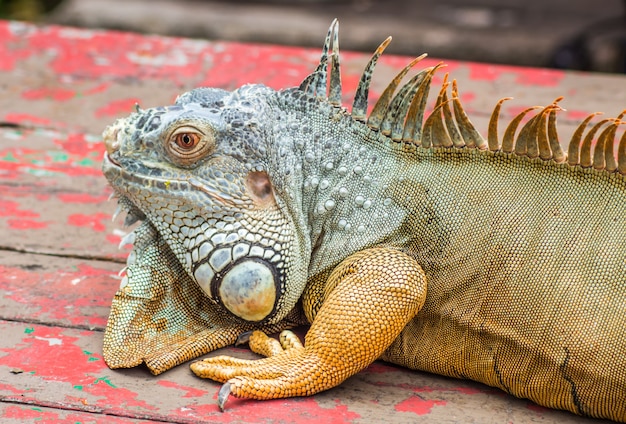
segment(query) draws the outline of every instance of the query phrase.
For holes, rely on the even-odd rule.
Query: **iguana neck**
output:
[[[286,207],[301,218],[301,225],[310,241],[311,253],[309,276],[335,265],[348,255],[371,245],[384,243],[395,232],[395,227],[403,222],[409,212],[391,199],[392,186],[403,180],[401,169],[403,165],[388,140],[366,126],[348,116],[345,110],[320,102],[308,108],[293,108],[293,98],[284,101],[285,96],[297,97],[300,92],[281,92],[285,106],[280,118],[274,126],[273,136],[277,154],[271,161],[274,175],[280,180],[274,187],[281,192]],[[292,111],[304,109],[299,114]]]

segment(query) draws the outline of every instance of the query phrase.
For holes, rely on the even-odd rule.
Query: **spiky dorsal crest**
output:
[[[591,114],[580,124],[570,140],[567,155],[561,147],[556,126],[556,114],[563,109],[558,105],[562,96],[546,107],[535,106],[528,108],[520,113],[509,123],[500,142],[497,128],[502,104],[512,98],[503,98],[495,106],[489,123],[487,141],[483,138],[470,121],[459,99],[456,81],[449,82],[446,74],[432,112],[424,122],[426,104],[433,75],[443,64],[423,69],[397,90],[404,77],[425,55],[417,57],[398,73],[383,92],[368,117],[367,113],[369,89],[372,75],[378,60],[391,40],[389,36],[376,50],[362,73],[354,98],[351,115],[356,121],[364,122],[371,129],[380,132],[395,141],[409,143],[426,148],[470,148],[500,152],[561,163],[626,175],[626,132],[622,135],[615,155],[614,140],[619,126],[624,123],[625,109],[618,117],[604,119],[598,122],[587,132],[586,127],[598,113]],[[335,18],[330,27],[322,51],[320,62],[315,71],[302,82],[300,89],[310,95],[336,106],[341,107],[341,84],[339,60],[338,22]],[[531,112],[535,114],[518,131],[518,127]],[[602,128],[594,148],[593,143],[595,136]],[[447,91],[452,86],[450,99]]]
[[[314,72],[311,74],[300,84],[299,89],[310,95],[321,99],[325,99],[331,104],[337,106],[341,106],[341,96],[342,92],[341,85],[339,49],[338,32],[338,22],[336,18],[331,24],[326,37],[322,50],[320,62]],[[330,88],[327,87],[328,73],[328,62],[330,56]],[[329,51],[333,52],[329,55]]]

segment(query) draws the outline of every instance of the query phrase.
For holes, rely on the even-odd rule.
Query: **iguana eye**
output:
[[[179,165],[191,165],[204,157],[212,151],[215,144],[213,132],[208,129],[204,131],[194,127],[188,126],[183,126],[177,128],[169,134],[166,140],[165,146],[168,153],[173,162]]]
[[[191,133],[180,133],[175,136],[175,142],[180,148],[185,149],[192,149],[200,142],[200,138],[197,134]]]

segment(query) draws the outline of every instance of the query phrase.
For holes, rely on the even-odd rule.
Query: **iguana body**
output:
[[[476,380],[550,407],[626,422],[626,184],[626,136],[614,155],[613,142],[621,118],[603,121],[584,134],[587,119],[573,138],[567,157],[560,149],[555,128],[556,103],[542,109],[515,136],[517,117],[499,142],[496,126],[499,103],[485,142],[463,113],[454,87],[449,101],[445,82],[434,112],[422,123],[428,89],[436,67],[422,71],[394,94],[400,81],[415,61],[394,80],[366,119],[369,77],[388,40],[378,49],[363,75],[351,114],[341,107],[337,25],[332,23],[318,69],[297,88],[277,91],[253,84],[232,92],[199,88],[180,97],[175,106],[141,110],[107,128],[104,171],[132,220],[145,219],[126,241],[135,243],[124,282],[114,300],[104,342],[105,361],[112,367],[128,367],[144,362],[156,373],[236,341],[242,333],[252,330],[272,332],[311,322],[304,347],[288,332],[281,334],[281,344],[257,331],[248,337],[252,349],[269,357],[255,362],[220,356],[191,364],[195,374],[227,383],[219,393],[222,408],[229,394],[260,399],[312,394],[335,386],[379,358],[420,370]],[[593,150],[590,142],[600,133]]]

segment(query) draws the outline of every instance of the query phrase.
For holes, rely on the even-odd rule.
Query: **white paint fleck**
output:
[[[45,337],[35,336],[35,339],[48,342],[49,346],[62,345],[63,343],[62,339],[56,338],[51,338]]]

